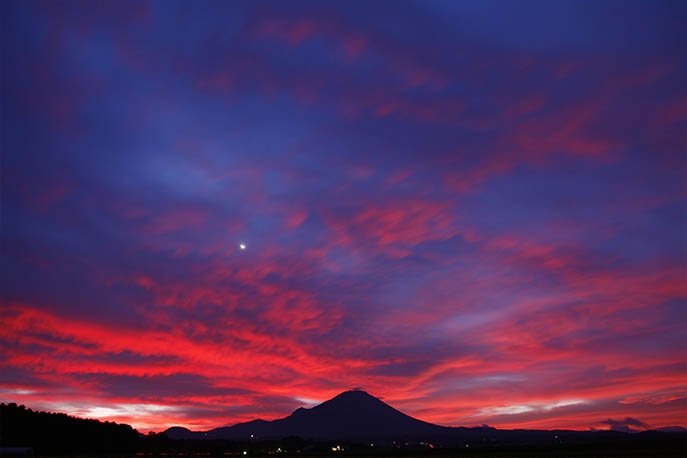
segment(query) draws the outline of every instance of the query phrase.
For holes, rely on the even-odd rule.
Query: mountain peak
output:
[[[275,438],[295,436],[311,439],[374,439],[425,438],[447,434],[448,429],[421,421],[404,414],[381,400],[360,389],[345,391],[326,401],[310,408],[299,407],[290,416],[267,422],[249,422],[210,431],[209,438],[244,439],[248,437],[263,438]]]
[[[345,391],[330,399],[312,408],[311,410],[320,410],[343,409],[347,411],[355,410],[364,415],[364,412],[378,411],[379,409],[386,410],[388,409],[395,410],[381,400],[362,390],[350,390]]]
[[[293,417],[301,417],[312,412],[333,411],[348,411],[361,410],[367,412],[371,410],[377,409],[381,406],[383,408],[388,406],[384,402],[377,398],[362,390],[356,389],[342,392],[332,398],[317,405],[309,408],[303,407],[298,408],[290,415]]]
[[[330,400],[341,399],[373,399],[379,401],[379,399],[371,395],[365,391],[358,389],[354,389],[352,390],[344,391]]]

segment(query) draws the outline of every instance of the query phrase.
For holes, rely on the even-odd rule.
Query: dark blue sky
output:
[[[489,424],[500,427],[609,427],[629,417],[649,426],[684,425],[687,397],[684,326],[686,250],[687,65],[684,2],[613,1],[229,2],[7,1],[2,3],[2,264],[0,358],[0,399],[86,416],[127,421],[146,431],[177,424],[200,429],[258,417],[271,418],[353,387],[362,387],[421,419],[450,425]]]

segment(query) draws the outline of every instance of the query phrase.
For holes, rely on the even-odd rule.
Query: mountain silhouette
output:
[[[480,456],[495,456],[492,451],[504,456],[524,456],[522,446],[533,446],[539,457],[544,450],[555,456],[588,456],[684,456],[687,433],[682,425],[632,433],[608,430],[573,431],[557,430],[498,430],[485,426],[477,428],[443,427],[412,418],[362,391],[349,391],[310,409],[300,408],[287,417],[273,421],[257,420],[203,432],[195,432],[179,427],[173,427],[161,434],[141,434],[128,425],[72,417],[65,414],[34,411],[21,405],[0,403],[0,455],[33,450],[37,456],[72,456],[76,455],[105,456],[142,454],[159,456],[164,454],[207,455],[237,454],[248,449],[259,457],[261,453],[273,454],[279,445],[292,452],[309,454],[327,451],[336,442],[346,446],[347,456],[397,456],[430,448],[444,448],[443,457],[447,450],[483,449],[490,452]]]
[[[204,432],[193,432],[187,429],[176,427],[166,430],[164,434],[173,439],[193,439],[206,438],[210,439],[255,440],[297,436],[308,439],[398,440],[443,438],[455,435],[459,431],[485,432],[494,429],[489,427],[473,428],[453,428],[436,425],[416,419],[403,413],[364,391],[360,390],[345,391],[331,399],[311,408],[299,408],[287,417],[271,421],[256,420],[227,427],[223,427]]]
[[[169,439],[185,439],[198,440],[207,439],[246,442],[280,439],[296,436],[306,440],[321,441],[325,440],[352,441],[377,444],[382,447],[413,442],[453,447],[465,447],[469,445],[518,444],[542,444],[548,446],[566,443],[597,443],[605,441],[622,441],[634,435],[616,431],[532,430],[500,430],[484,425],[480,427],[446,427],[422,421],[405,414],[362,390],[350,390],[342,393],[312,408],[299,408],[287,417],[271,421],[259,419],[226,427],[222,427],[203,432],[196,432],[180,427],[173,427],[163,432]],[[665,434],[686,434],[675,428],[668,428],[669,432],[647,431],[637,434],[648,440],[659,438]]]

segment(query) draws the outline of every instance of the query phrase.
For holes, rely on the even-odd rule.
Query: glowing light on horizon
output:
[[[319,404],[324,401],[305,397],[295,397],[294,399],[305,404],[310,405],[314,405]]]
[[[551,410],[556,408],[569,406],[582,404],[586,402],[587,401],[582,400],[570,399],[568,400],[563,400],[551,403],[543,406],[544,411],[545,410]]]
[[[531,404],[521,405],[513,405],[490,407],[485,408],[480,411],[481,414],[490,415],[512,415],[526,413],[536,411],[548,411],[563,407],[577,405],[586,403],[586,400],[568,399],[551,402],[536,402]]]

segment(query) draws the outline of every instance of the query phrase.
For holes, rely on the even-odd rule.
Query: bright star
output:
[[[245,250],[247,248],[245,244],[244,243],[240,243],[239,246],[240,250]]]

